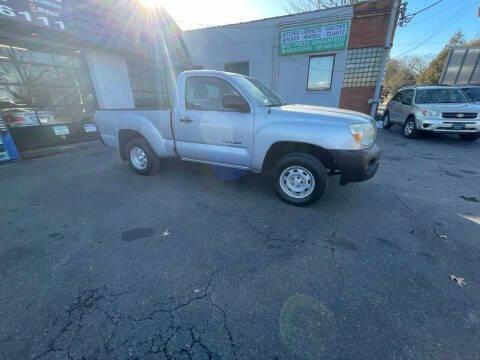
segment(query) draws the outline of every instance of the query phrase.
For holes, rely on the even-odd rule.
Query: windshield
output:
[[[464,91],[467,95],[471,101],[476,102],[480,102],[480,87],[478,88],[468,88],[464,89]]]
[[[243,87],[253,96],[255,100],[260,106],[269,107],[286,105],[287,104],[279,95],[256,79],[242,76],[236,76],[236,80],[240,82]]]
[[[416,104],[429,104],[452,103],[468,103],[470,102],[463,91],[458,89],[444,88],[446,89],[417,89],[416,96],[415,100]]]

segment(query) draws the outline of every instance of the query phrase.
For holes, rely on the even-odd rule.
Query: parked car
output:
[[[174,109],[143,111],[97,111],[95,120],[103,141],[107,146],[118,148],[122,159],[128,160],[133,170],[140,175],[150,175],[159,167],[160,159],[177,157],[184,160],[253,171],[254,172],[273,172],[273,187],[282,200],[294,205],[309,205],[320,199],[327,187],[328,175],[340,174],[342,185],[371,179],[379,167],[380,151],[376,145],[376,127],[372,118],[360,113],[330,108],[300,105],[287,105],[277,94],[255,79],[236,74],[213,71],[189,71],[181,74],[178,79]]]
[[[403,127],[403,133],[406,138],[416,138],[423,132],[428,132],[458,134],[462,140],[469,141],[474,141],[480,139],[480,107],[470,102],[463,90],[457,88],[444,86],[419,86],[403,88],[397,92],[388,104],[383,117],[383,124],[385,129],[389,129],[393,125],[399,125]]]
[[[29,108],[8,108],[2,110],[3,119],[9,127],[22,127],[44,125],[54,122],[55,116],[51,113],[47,111],[35,111]]]
[[[461,88],[467,95],[470,101],[479,105],[480,105],[480,86],[470,85],[468,86],[462,86]]]

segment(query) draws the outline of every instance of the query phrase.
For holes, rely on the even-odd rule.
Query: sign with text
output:
[[[6,18],[22,22],[46,27],[62,31],[66,29],[68,20],[66,15],[68,12],[66,0],[0,0],[0,20]]]
[[[341,50],[347,48],[347,43],[349,31],[349,22],[340,22],[338,23],[313,25],[300,28],[291,29],[280,32],[280,54],[281,56],[307,53],[312,53],[336,50]]]

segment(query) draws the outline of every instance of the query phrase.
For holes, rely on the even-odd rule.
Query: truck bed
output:
[[[118,149],[120,145],[120,135],[122,131],[137,132],[145,137],[151,145],[159,157],[168,157],[175,156],[174,146],[174,142],[171,125],[171,109],[164,109],[142,110],[135,109],[133,110],[100,110],[95,113],[95,121],[103,141],[106,146]]]

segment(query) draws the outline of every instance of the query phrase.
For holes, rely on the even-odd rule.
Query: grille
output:
[[[461,120],[466,119],[476,119],[478,115],[477,113],[443,113],[443,118],[452,119],[457,119]]]

